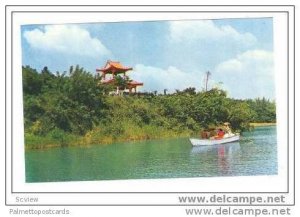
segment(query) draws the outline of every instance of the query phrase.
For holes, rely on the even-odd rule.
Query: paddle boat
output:
[[[191,138],[189,139],[193,146],[205,146],[216,145],[234,142],[239,141],[240,137],[239,133],[232,133],[230,126],[230,123],[226,122],[220,127],[218,127],[218,130],[212,129],[211,131],[207,131],[205,130],[201,132],[201,139],[197,138]],[[213,131],[215,135],[211,136],[211,134]]]
[[[238,134],[227,135],[225,134],[223,138],[215,138],[205,139],[191,138],[189,139],[193,146],[205,146],[216,145],[221,144],[234,142],[239,141],[240,137],[240,135]]]

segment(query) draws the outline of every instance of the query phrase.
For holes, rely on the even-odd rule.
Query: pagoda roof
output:
[[[142,86],[143,86],[143,83],[141,82],[135,81],[133,80],[129,82],[128,81],[127,86],[131,87]],[[103,80],[100,82],[103,84],[110,84],[115,82],[115,79],[113,78],[109,79]]]
[[[133,81],[131,81],[127,84],[134,86],[142,86],[143,84],[144,83],[140,82],[132,80]]]
[[[114,61],[108,60],[103,68],[99,69],[96,69],[96,71],[101,71],[105,73],[112,73],[113,71],[117,73],[119,72],[121,73],[134,69],[131,67],[127,67],[123,66],[120,62],[116,61]]]
[[[112,79],[102,80],[101,83],[103,84],[107,84],[112,83],[116,80],[113,78]]]

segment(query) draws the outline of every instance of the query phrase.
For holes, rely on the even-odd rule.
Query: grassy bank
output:
[[[187,137],[194,133],[189,130],[178,132],[173,130],[169,130],[153,126],[140,127],[132,125],[131,127],[127,127],[124,131],[117,136],[114,134],[108,134],[106,128],[97,127],[84,135],[84,136],[68,134],[61,131],[54,133],[50,133],[45,136],[38,136],[33,134],[25,133],[25,147],[27,150],[34,149],[41,149],[57,147],[76,146],[104,145],[120,142],[140,141],[154,139],[163,139],[170,138]]]
[[[114,130],[119,132],[119,135],[117,132],[113,133],[109,130],[107,130],[111,127],[105,126],[99,126],[88,132],[84,136],[70,134],[57,129],[44,136],[40,136],[28,133],[25,134],[25,148],[28,150],[37,149],[41,149],[57,147],[87,146],[94,145],[108,145],[114,143],[123,142],[140,141],[154,139],[164,139],[171,138],[188,137],[192,135],[196,135],[197,131],[187,130],[178,131],[150,125],[141,127],[138,126],[133,123],[128,122],[125,126],[120,126],[125,130],[115,129]],[[250,123],[250,126],[255,128],[256,127],[275,126],[277,123]]]
[[[276,122],[271,122],[273,123],[250,123],[250,126],[253,127],[260,127],[271,126],[275,126],[276,124]]]

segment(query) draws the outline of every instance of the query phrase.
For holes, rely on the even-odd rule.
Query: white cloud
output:
[[[212,75],[210,77],[208,85],[209,89],[213,87],[220,87],[228,91],[230,97],[237,98],[243,98],[241,99],[250,98],[265,97],[271,99],[275,99],[275,87],[273,59],[273,52],[262,50],[249,50],[234,57],[218,64],[215,68],[211,70]],[[188,72],[189,73],[181,72],[177,78],[174,77],[169,81],[176,85],[177,89],[182,89],[190,86],[197,87],[198,90],[205,86],[205,72],[194,73]],[[162,79],[161,84],[164,85],[168,78],[167,75],[158,78]],[[170,69],[166,70],[170,72]],[[177,75],[174,72],[173,75]]]
[[[234,58],[228,60],[221,63],[215,68],[214,73],[215,78],[224,83],[224,88],[228,90],[230,96],[238,98],[246,98],[265,97],[275,99],[275,85],[273,65],[273,53],[268,51],[262,50],[251,50],[238,55]]]
[[[241,33],[229,25],[217,26],[213,21],[209,20],[199,20],[195,21],[170,21],[170,37],[171,41],[176,42],[190,43],[195,42],[203,42],[208,41],[220,43],[237,43],[241,45],[247,46],[251,46],[255,44],[257,40],[253,34],[247,32],[245,33]]]
[[[129,76],[133,79],[145,83],[141,90],[148,91],[154,91],[163,92],[164,88],[168,90],[168,93],[175,92],[176,89],[182,90],[189,87],[196,87],[200,88],[202,84],[202,78],[201,74],[195,74],[184,72],[173,66],[170,66],[166,69],[159,68],[150,66],[146,66],[142,64],[139,64],[134,67],[133,72],[130,72]]]
[[[275,87],[273,64],[273,53],[265,50],[250,50],[236,56],[236,57],[220,63],[211,72],[212,74],[209,80],[209,88],[218,86],[224,89],[228,92],[230,97],[243,99],[250,98],[265,97],[271,99],[275,99]],[[168,89],[169,94],[177,89],[182,90],[189,87],[195,87],[198,91],[204,88],[204,83],[205,72],[199,72],[183,71],[173,66],[170,66],[166,69],[150,66],[146,66],[142,64],[137,64],[129,75],[132,79],[139,81],[144,82],[144,86],[140,89],[144,91],[154,91],[163,92],[164,89]]]
[[[48,25],[41,29],[37,28],[33,30],[24,32],[24,37],[30,45],[33,48],[45,51],[52,51],[62,53],[66,53],[70,55],[86,56],[93,57],[110,55],[111,53],[103,44],[100,40],[96,38],[92,38],[89,32],[85,29],[79,27],[75,25]]]

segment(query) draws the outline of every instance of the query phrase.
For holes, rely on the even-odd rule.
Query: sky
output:
[[[229,96],[238,99],[245,99],[263,97],[274,100],[275,96],[274,66],[273,59],[273,18],[241,18],[239,19],[197,20],[164,21],[132,22],[100,23],[67,24],[55,25],[25,25],[21,27],[22,41],[22,65],[28,65],[40,71],[45,66],[54,73],[67,71],[71,65],[79,65],[92,73],[96,73],[96,69],[104,66],[107,60],[119,61],[125,66],[133,67],[133,71],[127,72],[130,78],[144,83],[143,87],[139,88],[140,91],[156,91],[161,92],[165,89],[172,92],[194,86],[198,90],[202,90],[205,86],[205,73],[210,70],[209,88],[217,87],[226,90]]]

